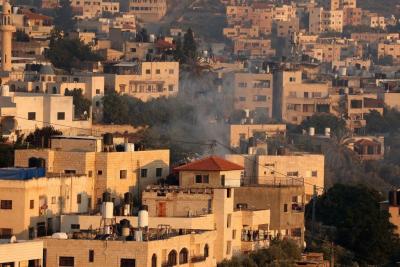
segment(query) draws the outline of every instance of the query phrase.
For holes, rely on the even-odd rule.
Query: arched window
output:
[[[204,247],[204,256],[206,259],[209,255],[209,247],[207,243]]]
[[[180,251],[179,256],[179,264],[183,264],[188,263],[188,250],[185,248],[184,248]]]
[[[173,266],[177,265],[177,252],[174,250],[172,250],[168,255],[168,265]]]
[[[157,258],[156,254],[153,254],[152,257],[151,262],[151,266],[153,267],[157,267]]]

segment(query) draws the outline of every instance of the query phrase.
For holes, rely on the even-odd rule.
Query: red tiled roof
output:
[[[219,157],[215,156],[209,156],[211,157],[204,158],[184,165],[179,167],[175,168],[176,171],[223,171],[240,170],[245,169],[241,166],[237,164],[231,162]]]

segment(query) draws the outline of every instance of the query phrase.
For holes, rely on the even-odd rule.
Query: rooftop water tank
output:
[[[143,228],[148,227],[149,217],[147,209],[145,209],[142,207],[138,214],[138,226],[139,228]]]

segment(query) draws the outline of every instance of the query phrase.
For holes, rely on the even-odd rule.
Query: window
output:
[[[232,232],[232,238],[233,240],[236,239],[236,229],[233,229]]]
[[[174,74],[174,69],[169,69],[169,74]]]
[[[64,170],[64,173],[67,174],[76,174],[76,170]]]
[[[88,171],[88,177],[92,177],[93,175],[93,171],[89,170],[91,171]]]
[[[161,177],[162,175],[162,168],[156,168],[156,177]]]
[[[59,266],[61,267],[65,267],[74,266],[74,257],[59,257]]]
[[[209,247],[207,243],[204,247],[204,256],[206,259],[209,255]]]
[[[6,239],[11,238],[11,237],[13,233],[12,234],[12,229],[10,228],[0,228],[0,239]]]
[[[56,204],[56,198],[54,195],[51,199],[51,204]]]
[[[225,175],[222,175],[220,176],[221,180],[221,185],[224,186],[225,186]]]
[[[228,256],[231,252],[231,241],[227,241],[226,252],[226,253]]]
[[[36,112],[28,112],[28,120],[36,120]]]
[[[180,251],[179,256],[179,264],[184,264],[188,263],[188,250],[185,248],[184,248]]]
[[[30,200],[30,209],[34,209],[34,200]]]
[[[89,262],[94,262],[94,250],[89,250]]]
[[[126,179],[127,177],[127,170],[120,170],[120,179]]]
[[[172,250],[168,255],[168,264],[169,266],[173,266],[177,265],[177,252],[174,250]]]
[[[142,169],[140,170],[141,176],[142,178],[146,178],[147,176],[147,169]]]
[[[65,112],[57,112],[57,120],[65,120]]]
[[[80,229],[80,224],[71,224],[71,229],[78,230]]]
[[[146,71],[146,74],[151,74],[151,70],[150,69],[146,69],[145,73]]]
[[[231,226],[231,221],[232,215],[231,214],[227,214],[227,228],[230,228]]]
[[[243,101],[241,102],[246,101],[246,97],[242,96],[240,96],[239,99],[239,101]]]
[[[295,82],[296,80],[296,78],[294,77],[290,77],[289,80],[291,82]]]
[[[287,172],[287,176],[296,176],[297,178],[298,174],[298,171],[294,171],[292,172]]]
[[[153,254],[152,256],[151,263],[151,267],[157,267],[157,258],[156,254]]]
[[[168,89],[169,91],[173,91],[174,90],[174,86],[172,85],[168,85]]]
[[[77,194],[77,204],[81,204],[82,200],[82,195],[81,194]]]
[[[96,89],[96,94],[99,95],[101,91],[99,90],[101,89]]]
[[[102,175],[102,170],[98,170],[97,173],[97,175]]]
[[[288,204],[284,204],[284,212],[288,212]]]
[[[156,69],[156,74],[160,74],[161,73],[160,69]]]
[[[12,209],[12,200],[1,200],[0,205],[0,209]]]
[[[231,188],[228,188],[227,191],[227,198],[231,198]]]
[[[130,51],[134,53],[136,52],[136,48],[131,48]]]
[[[209,183],[209,175],[196,175],[195,178],[195,182],[198,183]]]
[[[312,177],[317,177],[317,171],[312,171]]]

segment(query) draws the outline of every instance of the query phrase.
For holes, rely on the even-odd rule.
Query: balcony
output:
[[[305,211],[305,207],[304,204],[296,203],[292,203],[292,211],[295,212],[301,213]]]

